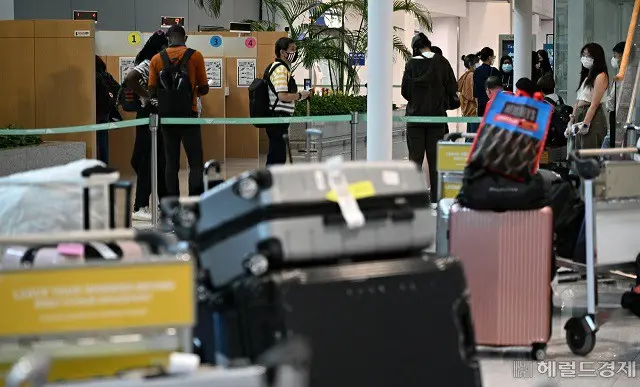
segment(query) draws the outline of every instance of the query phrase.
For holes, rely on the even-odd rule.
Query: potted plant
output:
[[[41,135],[0,135],[0,176],[5,176],[34,169],[45,168],[63,164],[73,161],[85,158],[86,152],[86,146],[84,142],[43,142]],[[17,130],[22,129],[15,125],[9,125],[1,129]]]

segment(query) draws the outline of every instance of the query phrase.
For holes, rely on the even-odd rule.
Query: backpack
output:
[[[556,148],[566,146],[567,142],[564,133],[570,120],[570,116],[573,112],[573,108],[565,104],[562,98],[560,96],[557,104],[552,98],[545,97],[545,101],[549,103],[554,107],[548,134],[545,146],[546,147]]]
[[[107,72],[96,72],[96,116],[100,118],[108,117],[113,107],[116,103],[119,86],[111,74]]]
[[[124,111],[129,112],[139,112],[142,108],[142,103],[138,95],[130,88],[126,84],[125,80],[120,86],[117,99],[117,103],[121,106]]]
[[[159,55],[163,63],[163,68],[160,72],[158,86],[158,108],[160,116],[165,117],[190,117],[193,113],[193,97],[194,91],[189,78],[187,64],[195,50],[187,48],[180,61],[172,62],[168,55],[167,51],[163,50]]]
[[[265,70],[263,77],[254,79],[249,88],[249,102],[250,118],[265,118],[272,117],[275,109],[279,101],[278,95],[270,79],[271,76],[278,67],[285,64],[278,62],[276,62],[269,65]],[[269,89],[276,95],[276,100],[272,107],[270,102]],[[259,128],[267,126],[263,124],[254,124],[254,126]]]

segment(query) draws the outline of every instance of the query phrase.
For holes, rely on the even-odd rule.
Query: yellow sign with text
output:
[[[62,267],[50,269],[0,272],[0,304],[6,312],[0,320],[0,337],[46,335],[76,333],[87,331],[109,331],[150,327],[172,327],[191,326],[194,322],[194,271],[192,262],[169,260],[165,262],[95,266]]]
[[[463,171],[467,164],[467,160],[471,145],[470,143],[438,143],[437,164],[437,170],[440,172],[459,172]]]
[[[357,200],[375,196],[376,192],[373,183],[370,181],[364,181],[358,182],[348,185],[348,189],[351,195]],[[326,199],[330,201],[337,202],[338,198],[335,191],[331,191],[326,195]]]
[[[456,198],[460,190],[462,185],[461,182],[444,182],[443,185],[442,194],[442,198],[445,198],[452,199]]]

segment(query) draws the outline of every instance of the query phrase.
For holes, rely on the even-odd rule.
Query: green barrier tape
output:
[[[168,125],[210,125],[273,124],[312,123],[349,123],[351,120],[351,115],[335,115],[331,116],[308,116],[296,117],[252,118],[165,118],[161,119],[162,123]],[[149,118],[138,119],[102,124],[88,125],[68,127],[36,129],[0,129],[0,136],[33,135],[42,135],[76,133],[115,129],[139,126],[142,125],[149,125]],[[476,117],[418,117],[394,116],[392,121],[407,123],[421,123],[425,124],[434,123],[480,123],[482,118]],[[358,119],[362,122],[367,122],[367,114],[360,114]]]
[[[417,123],[425,123],[423,124],[436,123],[480,123],[482,119],[481,117],[428,117],[406,116],[394,116],[393,119],[394,122]]]
[[[143,118],[141,119],[127,120],[116,122],[100,124],[54,128],[32,129],[0,129],[0,135],[7,135],[11,136],[22,135],[40,135],[59,134],[76,133],[96,131],[117,129],[122,128],[133,127],[141,125],[149,125],[149,118]]]
[[[201,124],[208,125],[215,124],[220,125],[224,124],[228,125],[255,124],[261,124],[265,125],[269,124],[302,123],[324,123],[347,122],[351,121],[351,115],[336,115],[334,116],[312,116],[290,117],[256,118],[162,118],[160,123],[167,125],[194,125]]]

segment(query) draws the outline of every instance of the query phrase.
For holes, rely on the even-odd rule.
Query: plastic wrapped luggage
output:
[[[0,217],[3,221],[0,225],[0,235],[79,230],[83,229],[83,189],[88,186],[92,204],[90,215],[90,220],[92,228],[106,228],[109,221],[109,185],[116,182],[119,178],[118,172],[87,178],[82,176],[82,172],[88,169],[105,165],[96,160],[80,160],[61,166],[30,171],[0,178]]]
[[[532,357],[539,360],[544,357],[546,346],[551,334],[551,287],[553,215],[549,206],[539,210],[505,212],[473,211],[454,204],[450,213],[450,253],[463,263],[469,286],[476,338],[478,345],[494,347],[532,347]]]
[[[440,258],[430,255],[418,255],[401,259],[332,265],[279,271],[260,277],[248,277],[237,282],[230,291],[230,308],[239,315],[241,338],[228,337],[242,344],[241,355],[251,359],[282,337],[286,337],[293,332],[306,338],[313,349],[313,362],[310,379],[310,387],[352,387],[357,386],[378,387],[401,386],[464,387],[481,385],[480,369],[477,361],[472,322],[467,301],[467,288],[462,267],[456,259],[448,257]]]
[[[441,199],[438,204],[437,211],[437,219],[436,242],[436,254],[439,256],[449,256],[450,232],[449,226],[450,218],[450,212],[451,208],[456,201],[455,199]]]
[[[404,162],[338,162],[278,166],[246,173],[227,181],[202,195],[190,215],[177,200],[172,203],[183,209],[172,215],[177,236],[196,242],[202,266],[209,271],[214,286],[223,286],[246,272],[249,266],[255,266],[261,270],[281,266],[306,264],[316,260],[335,260],[365,256],[371,259],[377,255],[410,253],[420,251],[430,245],[435,231],[435,219],[431,213],[425,178],[413,164]],[[163,213],[172,214],[169,201],[164,200]]]

